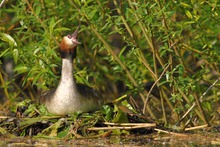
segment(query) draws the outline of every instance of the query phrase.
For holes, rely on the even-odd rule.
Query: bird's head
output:
[[[79,43],[80,45],[80,42],[78,42],[77,37],[80,25],[79,27],[78,25],[78,27],[72,35],[70,35],[64,36],[60,44],[60,49],[61,57],[64,58],[68,55],[72,55],[74,58],[76,55],[75,56],[76,52],[76,47]]]

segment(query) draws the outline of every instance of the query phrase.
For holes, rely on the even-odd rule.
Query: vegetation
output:
[[[54,1],[40,0],[31,1],[24,0],[20,1],[6,1],[0,9],[1,20],[0,49],[1,66],[0,73],[1,92],[0,94],[2,103],[1,107],[2,117],[0,124],[0,134],[16,131],[17,136],[35,135],[42,137],[72,137],[102,135],[110,134],[109,130],[92,130],[87,128],[109,126],[106,122],[121,123],[136,122],[156,122],[158,126],[177,131],[183,131],[187,128],[203,125],[208,126],[214,126],[219,123],[220,113],[219,73],[220,49],[220,3],[215,0],[208,1],[202,0],[196,1],[190,0],[166,2],[162,0],[146,1],[142,0],[136,1],[129,0],[125,1],[85,0]],[[77,82],[85,84],[100,90],[108,99],[114,99],[113,106],[104,105],[102,110],[90,114],[79,112],[64,118],[48,114],[43,106],[30,102],[37,99],[41,93],[57,85],[59,79],[61,62],[57,49],[59,42],[63,36],[75,30],[80,22],[81,26],[78,40],[83,43],[77,47],[77,55],[74,68]],[[132,132],[117,128],[112,134],[127,134]],[[12,119],[9,112],[16,114]],[[13,71],[9,68],[12,63]]]

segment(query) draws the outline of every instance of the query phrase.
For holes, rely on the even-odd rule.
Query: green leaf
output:
[[[128,122],[127,115],[127,114],[120,110],[118,112],[112,121],[112,122],[117,123],[127,123]]]
[[[62,138],[66,137],[68,134],[70,130],[70,126],[67,127],[63,130],[59,132],[58,133],[57,137]]]
[[[38,16],[40,14],[41,10],[41,6],[39,5],[36,6],[35,14]]]
[[[20,126],[21,128],[25,128],[37,122],[39,122],[45,119],[42,119],[38,117],[36,118],[26,118],[21,121]]]
[[[28,114],[28,116],[32,116],[30,114],[34,112],[35,112],[36,106],[36,104],[29,104],[28,107],[29,108],[25,110],[24,114]]]
[[[39,105],[38,108],[38,110],[42,116],[46,116],[51,115],[47,110],[45,105]]]
[[[65,27],[62,27],[55,29],[54,32],[58,31],[59,32],[64,31],[68,31],[72,29],[70,29]]]
[[[6,49],[0,53],[0,58],[6,55],[10,50],[10,48],[9,48],[7,49]]]
[[[126,106],[126,107],[134,112],[136,112],[133,108],[128,102],[129,101],[125,100],[121,102],[122,104],[122,105]]]
[[[24,73],[28,71],[28,67],[21,65],[17,66],[16,66],[14,70],[15,71],[19,73],[19,74]]]
[[[126,46],[122,48],[119,54],[119,58],[121,58],[122,54],[123,54],[127,47],[128,46]]]
[[[180,2],[181,5],[186,8],[192,8],[192,6],[186,3],[182,2]]]
[[[89,18],[91,18],[92,19],[95,15],[97,11],[95,8],[93,11],[92,11],[88,14]]]
[[[34,78],[32,84],[35,85],[39,79],[41,77],[43,77],[41,76],[45,73],[42,71],[43,70],[39,71],[40,72],[36,74],[38,75],[34,76]]]
[[[107,121],[108,121],[112,120],[113,116],[113,108],[108,105],[105,105],[101,108],[103,108],[102,111],[106,116],[105,117]]]
[[[115,105],[115,110],[116,114],[113,120],[112,121],[112,122],[119,123],[127,123],[128,121],[127,114],[125,113],[116,106],[118,105]]]
[[[63,20],[61,19],[56,22],[55,21],[54,17],[52,17],[50,21],[49,26],[50,34],[52,34],[56,25],[61,21]]]
[[[18,54],[18,49],[14,49],[13,52],[13,56],[15,64],[17,64],[19,53]]]
[[[2,40],[8,43],[9,43],[10,47],[14,48],[12,47],[17,46],[17,44],[15,40],[8,34],[4,33],[1,33],[1,37],[2,35],[1,40]]]
[[[185,13],[186,14],[188,18],[192,19],[193,17],[190,11],[187,10]]]
[[[60,119],[49,127],[43,130],[42,133],[45,134],[46,134],[51,137],[56,137],[58,133],[58,129],[60,128],[64,121],[64,118],[60,118]]]
[[[77,3],[77,5],[81,6],[81,4],[80,0],[74,0],[75,3]]]
[[[55,24],[55,21],[53,16],[50,21],[49,26],[50,34],[52,34]]]
[[[113,131],[112,129],[112,134],[117,135],[121,135],[122,133],[120,129],[114,129]]]
[[[17,107],[23,107],[29,105],[31,101],[30,99],[27,99],[22,101],[18,103],[17,102]]]
[[[7,134],[7,132],[4,128],[0,127],[0,134],[5,135],[3,134]]]

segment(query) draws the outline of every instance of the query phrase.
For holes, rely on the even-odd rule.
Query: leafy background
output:
[[[77,47],[77,57],[74,62],[74,71],[77,82],[86,84],[101,91],[108,99],[116,99],[122,97],[123,105],[131,110],[166,126],[182,123],[183,127],[201,124],[214,124],[219,123],[220,102],[219,97],[219,73],[220,19],[220,4],[217,0],[205,1],[201,0],[167,1],[160,0],[150,1],[140,0],[136,1],[128,0],[124,1],[86,0],[50,1],[46,0],[22,1],[6,1],[0,9],[1,20],[0,25],[0,60],[1,68],[0,75],[1,85],[0,94],[2,103],[1,110],[13,110],[17,102],[27,99],[35,100],[43,92],[57,85],[59,80],[61,61],[57,48],[62,37],[73,32],[81,22],[81,28],[79,34],[79,41],[83,43]],[[192,105],[194,109],[189,109]]]

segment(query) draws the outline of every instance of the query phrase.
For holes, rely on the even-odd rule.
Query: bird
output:
[[[58,86],[44,93],[40,98],[40,103],[45,105],[48,112],[49,112],[56,115],[68,115],[78,111],[85,112],[90,112],[95,111],[101,108],[101,106],[105,104],[105,100],[100,92],[88,86],[83,84],[77,83],[76,82],[73,75],[73,61],[76,56],[76,48],[80,43],[77,38],[80,26],[78,26],[74,33],[71,35],[67,35],[63,37],[61,42],[59,46],[60,54],[62,60],[61,77]]]

